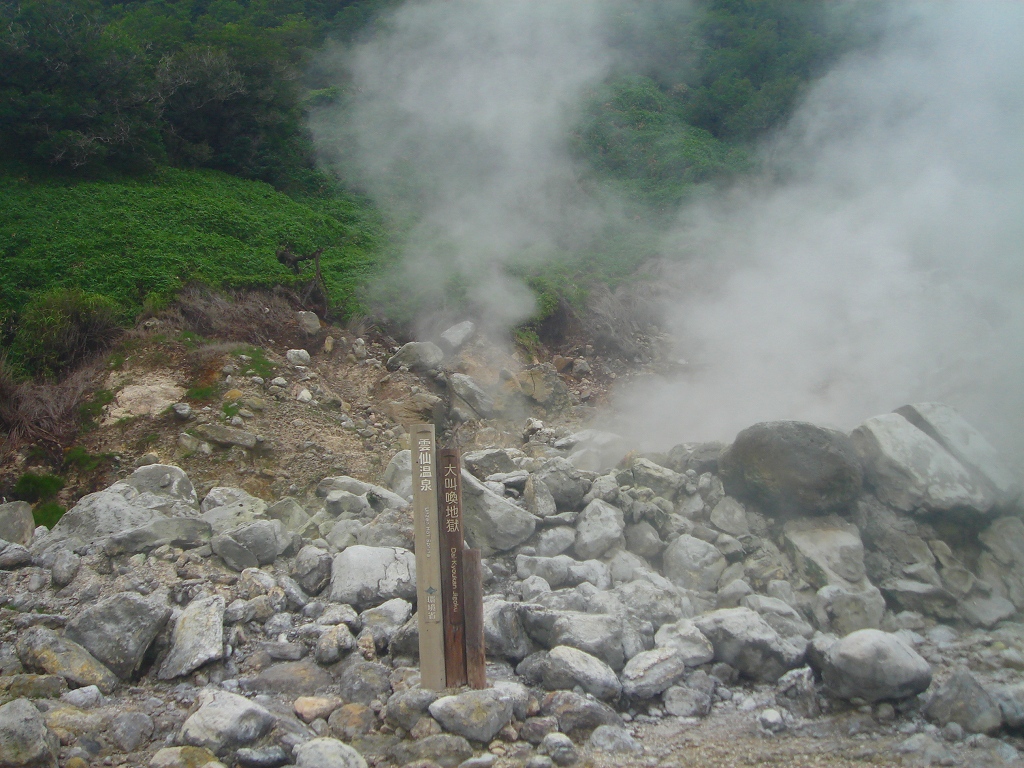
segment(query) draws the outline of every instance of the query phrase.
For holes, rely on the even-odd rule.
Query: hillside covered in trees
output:
[[[55,373],[61,365],[34,365],[26,354],[36,345],[41,307],[54,305],[55,292],[77,290],[79,302],[104,304],[117,323],[128,323],[141,310],[164,304],[191,280],[220,288],[307,283],[311,268],[298,275],[274,257],[282,247],[304,254],[323,247],[323,300],[337,317],[368,310],[360,287],[388,263],[391,234],[409,223],[392,219],[355,179],[338,178],[321,170],[307,124],[309,112],[328,103],[344,110],[352,84],[319,63],[326,45],[337,53],[386,29],[395,0],[65,0],[2,0],[0,11],[0,336],[9,361],[28,373]],[[696,188],[757,170],[754,148],[785,120],[809,83],[843,52],[869,42],[866,3],[833,4],[815,0],[705,0],[695,3],[661,1],[612,3],[608,33],[619,62],[611,76],[587,93],[583,118],[568,136],[584,188],[620,194],[646,222],[672,210]],[[593,274],[586,252],[572,254],[573,271]],[[535,285],[546,285],[542,268],[532,276]],[[73,322],[43,313],[47,323]],[[599,256],[614,263],[615,252]]]

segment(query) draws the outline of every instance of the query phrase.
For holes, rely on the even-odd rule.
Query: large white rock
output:
[[[335,556],[333,563],[330,590],[330,599],[335,602],[343,603],[362,608],[375,606],[396,597],[414,601],[416,593],[415,555],[408,550],[398,547],[374,547],[354,545]]]
[[[486,743],[490,742],[504,726],[510,724],[513,714],[513,703],[510,697],[499,690],[486,689],[469,691],[451,696],[446,696],[438,699],[429,705],[429,712],[447,731],[462,736],[468,740]]]
[[[911,512],[939,512],[963,510],[984,514],[990,510],[996,501],[995,491],[990,487],[981,485],[969,471],[937,442],[896,412],[870,418],[853,431],[851,437],[864,465],[866,482],[882,501],[902,511]]]
[[[928,663],[899,636],[874,629],[864,629],[852,633],[832,644],[824,654],[821,672],[826,688],[838,698],[849,699],[859,698],[869,702],[900,699],[915,695],[927,689],[931,681],[931,669]]]
[[[276,719],[268,710],[242,696],[221,690],[206,688],[199,693],[199,708],[183,724],[180,734],[180,741],[186,744],[207,748],[218,755],[254,742],[270,730]]]
[[[694,619],[694,624],[711,642],[715,651],[715,660],[730,664],[745,676],[761,682],[775,682],[787,671],[796,667],[802,662],[805,649],[797,647],[782,637],[757,613],[747,608],[738,607],[713,611]]]
[[[686,589],[710,592],[716,590],[719,579],[726,567],[726,559],[718,549],[709,543],[684,533],[668,546],[663,554],[663,561],[665,574],[671,582]]]
[[[577,648],[561,645],[551,649],[545,664],[542,677],[542,684],[550,690],[571,689],[578,685],[585,691],[600,699],[615,699],[623,689],[614,671],[601,660]]]
[[[901,407],[896,411],[939,443],[965,466],[983,476],[996,490],[1003,502],[1012,502],[1021,495],[1021,479],[1001,454],[954,408],[940,403],[919,403]]]
[[[641,652],[631,658],[624,667],[621,675],[623,691],[630,697],[642,699],[650,698],[661,693],[677,682],[685,674],[687,657],[679,648],[673,645],[666,645],[647,651]]]
[[[508,550],[523,542],[533,534],[536,526],[536,517],[490,490],[467,471],[463,469],[462,478],[464,528],[466,540],[472,546],[481,550],[482,556],[487,557],[497,552]]]
[[[584,509],[577,520],[576,527],[575,550],[580,559],[585,560],[599,557],[615,544],[621,540],[625,526],[623,514],[621,510],[599,499],[594,499]]]
[[[682,619],[675,623],[662,625],[655,635],[655,644],[659,647],[672,647],[681,653],[684,663],[688,666],[695,667],[711,661],[714,657],[714,648],[711,643],[689,619]]]

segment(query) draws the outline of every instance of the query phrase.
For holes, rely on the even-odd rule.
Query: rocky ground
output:
[[[556,354],[504,351],[459,325],[429,343],[406,344],[329,329],[304,313],[281,345],[198,344],[156,321],[114,359],[103,386],[113,396],[84,445],[102,463],[61,492],[70,510],[52,530],[35,529],[29,504],[0,504],[0,766],[148,765],[153,766],[516,766],[587,765],[704,766],[1019,765],[1024,711],[1024,528],[1015,473],[953,409],[926,403],[870,419],[848,435],[802,423],[754,425],[729,445],[683,443],[664,454],[643,454],[615,435],[586,428],[617,379],[663,366],[654,337],[640,339],[641,361],[628,365],[581,342]],[[409,461],[401,423],[431,420],[463,449],[467,537],[484,555],[489,689],[433,692],[418,687]],[[24,452],[5,471],[32,471],[39,459]]]

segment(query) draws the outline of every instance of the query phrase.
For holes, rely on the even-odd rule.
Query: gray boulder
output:
[[[559,510],[576,510],[582,505],[583,498],[589,489],[591,483],[583,477],[578,469],[565,458],[555,457],[545,462],[541,469],[534,474],[535,479],[543,482],[551,494]]]
[[[710,592],[716,590],[719,580],[727,565],[726,559],[716,547],[704,541],[687,534],[683,534],[670,544],[663,553],[664,570],[666,577],[674,584],[685,589]]]
[[[614,545],[621,541],[625,525],[622,511],[615,507],[599,499],[595,499],[586,506],[577,519],[576,526],[575,551],[580,559],[587,560],[601,556]]]
[[[474,379],[467,375],[459,373],[452,373],[449,378],[450,385],[455,396],[471,409],[471,416],[475,418],[488,418],[492,416],[494,411],[494,404],[493,400]]]
[[[536,520],[533,515],[490,490],[464,469],[462,473],[463,508],[465,537],[470,546],[480,549],[482,556],[488,557],[497,552],[506,551],[520,544],[533,534],[536,526]]]
[[[407,449],[398,452],[392,457],[385,469],[382,479],[385,487],[405,499],[412,501],[412,466],[411,451]]]
[[[585,691],[600,699],[613,699],[619,696],[622,687],[614,671],[606,664],[597,658],[579,649],[567,646],[557,646],[548,653],[542,669],[541,680],[542,685],[549,690],[571,689],[578,685]]]
[[[15,544],[26,546],[31,542],[35,526],[31,505],[24,501],[14,501],[0,505],[0,539]]]
[[[75,548],[102,540],[112,535],[143,526],[155,520],[167,518],[161,511],[133,505],[118,493],[105,490],[84,496],[60,518],[48,534],[33,543],[32,549],[34,553],[46,550],[53,544],[62,541],[67,541],[70,547]]]
[[[637,755],[643,753],[644,748],[624,727],[601,725],[594,730],[588,740],[589,746],[593,749],[614,754]]]
[[[29,699],[20,698],[0,706],[0,765],[12,768],[57,768],[60,744],[56,735],[47,728],[43,716]]]
[[[1021,493],[1021,479],[1001,454],[954,408],[940,403],[921,403],[899,407],[896,412],[937,442],[951,454],[963,465],[992,485],[1002,505],[1007,505],[1017,500]]]
[[[675,623],[667,623],[662,625],[655,635],[655,643],[657,647],[663,647],[674,648],[681,656],[684,663],[690,667],[697,667],[714,659],[714,646],[689,619],[682,619]]]
[[[330,580],[332,567],[332,558],[326,550],[310,545],[305,545],[297,554],[293,568],[292,575],[305,592],[311,595],[317,595]]]
[[[409,550],[395,547],[371,547],[356,544],[336,555],[333,561],[329,600],[362,608],[374,606],[396,597],[412,601],[416,596],[415,557]]]
[[[225,599],[219,595],[195,598],[176,619],[171,638],[171,649],[160,668],[158,678],[167,680],[188,674],[208,662],[222,658],[224,651],[223,627],[225,610]]]
[[[638,653],[627,662],[621,674],[623,692],[628,696],[639,699],[647,699],[661,693],[677,682],[686,672],[687,655],[678,647],[671,645],[666,645]]]
[[[444,360],[444,353],[437,345],[430,342],[409,342],[402,346],[395,355],[388,359],[386,365],[388,369],[394,371],[403,366],[415,371],[430,371],[439,368]]]
[[[153,464],[137,468],[128,478],[109,487],[108,491],[119,493],[134,505],[162,511],[169,515],[182,514],[195,514],[199,504],[195,489],[184,471],[174,465]]]
[[[818,514],[841,510],[853,503],[860,494],[863,478],[861,462],[850,439],[840,432],[803,422],[791,421],[779,421],[757,424],[740,432],[733,443],[719,458],[719,468],[728,495],[759,502],[772,509],[800,511],[811,514]]]
[[[992,734],[999,730],[1003,720],[1002,711],[998,702],[978,681],[966,668],[958,668],[934,693],[924,708],[924,715],[942,727],[952,722],[956,723],[969,733],[979,733]]]
[[[430,714],[448,731],[472,741],[487,743],[491,741],[504,726],[510,724],[513,714],[513,706],[511,700],[500,692],[492,689],[470,691],[437,699],[429,707]]]
[[[183,723],[179,736],[180,742],[193,746],[204,747],[219,755],[254,742],[270,730],[276,719],[268,710],[242,696],[218,689],[207,688],[199,692],[199,708]]]
[[[598,658],[615,670],[621,670],[625,661],[623,645],[623,622],[621,616],[543,609],[538,606],[524,605],[521,615],[528,636],[542,646],[550,649],[560,645],[567,645],[586,652]]]
[[[212,530],[210,524],[201,519],[180,517],[172,518],[159,517],[142,525],[118,532],[108,537],[104,543],[104,553],[111,557],[121,554],[131,554],[151,551],[159,547],[166,545],[188,549],[199,547],[210,540]]]
[[[296,768],[367,768],[367,762],[359,752],[354,748],[337,739],[326,737],[318,737],[310,740],[295,748],[295,762]]]
[[[665,710],[668,714],[678,717],[695,718],[701,718],[706,716],[710,713],[713,703],[712,696],[716,687],[713,679],[701,671],[697,671],[685,684],[672,686],[663,693],[662,699]]]
[[[583,731],[590,731],[601,725],[612,725],[622,727],[624,723],[618,713],[607,704],[573,691],[557,691],[545,698],[541,705],[541,716],[556,717],[561,734],[549,734],[545,741],[550,737],[561,736],[567,739],[564,735]]]
[[[36,670],[52,675],[57,675],[78,687],[95,686],[103,693],[110,694],[118,684],[118,678],[82,646],[66,637],[61,636],[49,628],[37,625],[21,632],[16,643],[17,655],[23,665],[30,670]]]
[[[129,680],[139,668],[147,650],[171,614],[169,606],[126,592],[112,596],[86,608],[67,625],[65,636],[83,646],[122,680]]]
[[[671,501],[685,484],[686,480],[685,476],[645,458],[636,458],[631,465],[631,471],[634,485],[649,488],[654,491],[655,495],[665,498]]]
[[[861,699],[868,702],[903,699],[923,692],[931,684],[931,666],[899,636],[874,629],[864,629],[852,633],[835,642],[824,652],[820,670],[826,689],[834,696],[844,699]]]
[[[782,637],[757,613],[747,608],[738,607],[713,611],[696,618],[693,623],[714,647],[716,661],[727,663],[747,677],[760,682],[775,682],[787,671],[800,665],[804,657],[804,648],[796,646]]]
[[[450,327],[443,332],[440,337],[441,346],[450,353],[458,350],[470,339],[476,330],[476,326],[474,322],[470,320],[465,320]]]
[[[508,602],[495,597],[488,597],[483,603],[485,648],[488,655],[517,662],[525,658],[534,650],[534,646],[524,627],[521,617],[521,604]]]
[[[981,485],[971,473],[937,442],[896,412],[870,418],[854,430],[851,437],[865,468],[865,480],[880,500],[901,511],[932,513],[958,510],[983,515],[991,510],[997,499],[991,487]]]

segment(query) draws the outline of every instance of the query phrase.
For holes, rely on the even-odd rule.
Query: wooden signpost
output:
[[[418,619],[421,686],[438,691],[446,686],[441,596],[440,540],[438,527],[437,478],[435,455],[435,433],[433,424],[417,424],[410,427],[413,479],[413,504],[417,582]]]
[[[411,437],[416,546],[416,556],[421,686],[436,690],[468,684],[475,688],[486,688],[483,621],[481,558],[479,550],[465,549],[461,484],[461,460],[457,449],[435,449],[434,427],[428,423],[409,426]]]
[[[453,448],[443,448],[438,451],[439,495],[439,505],[443,546],[442,553],[442,603],[444,611],[445,667],[448,687],[457,687],[466,684],[463,581],[462,562],[464,543],[461,496],[461,470],[459,452]]]

